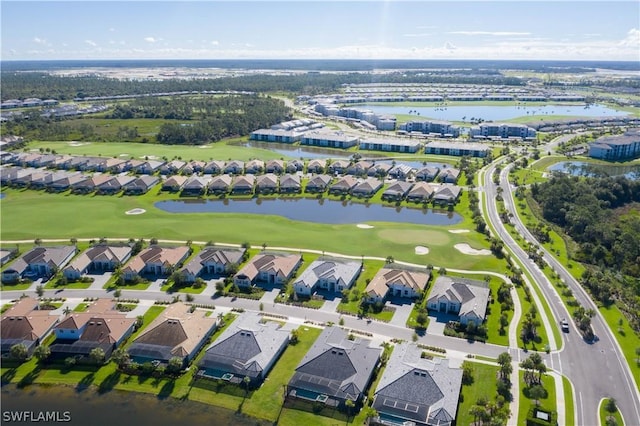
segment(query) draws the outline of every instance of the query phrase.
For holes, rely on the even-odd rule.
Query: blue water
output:
[[[550,171],[557,171],[567,173],[576,176],[624,176],[629,179],[636,180],[640,179],[640,165],[633,165],[626,166],[613,164],[609,165],[598,164],[578,161],[566,161],[554,164],[547,169]]]
[[[383,206],[379,204],[368,204],[345,201],[293,198],[295,199],[254,199],[244,200],[236,199],[214,200],[174,200],[162,201],[155,203],[155,207],[170,213],[244,213],[260,215],[275,215],[298,221],[329,224],[355,224],[371,222],[386,222],[407,223],[431,225],[454,225],[461,222],[462,218],[458,213],[428,209]]]
[[[451,121],[465,121],[469,123],[472,118],[476,119],[480,118],[486,121],[497,121],[529,116],[536,120],[542,119],[546,116],[555,115],[587,117],[613,117],[629,115],[629,112],[616,110],[602,105],[592,105],[587,108],[583,105],[551,105],[529,106],[501,106],[475,105],[432,107],[414,107],[360,104],[353,106],[370,110],[378,114],[408,114],[417,115],[421,118]]]

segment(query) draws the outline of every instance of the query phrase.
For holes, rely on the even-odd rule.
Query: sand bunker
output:
[[[480,255],[484,256],[491,255],[491,251],[486,249],[477,250],[465,243],[460,243],[462,244],[458,244],[454,245],[454,248],[461,252],[461,253],[469,255]]]
[[[119,154],[119,157],[128,157],[129,155],[130,154],[122,153],[124,154]]]
[[[456,229],[454,230],[449,230],[448,232],[455,234],[467,233],[471,231],[467,229]]]
[[[147,210],[140,208],[136,208],[125,212],[125,214],[130,215],[139,215],[147,212],[145,211]]]
[[[68,145],[73,147],[77,147],[87,145],[90,143],[85,143],[74,141],[70,141],[72,142],[68,142]]]
[[[145,160],[157,160],[160,158],[154,155],[144,155],[146,156],[141,156],[138,158]]]
[[[429,248],[428,248],[424,246],[416,246],[415,249],[415,254],[420,255],[425,255],[429,253]]]
[[[375,227],[367,224],[358,224],[356,225],[358,228],[365,229],[371,229]]]

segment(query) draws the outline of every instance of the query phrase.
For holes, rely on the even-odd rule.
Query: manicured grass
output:
[[[542,375],[542,386],[547,392],[547,398],[541,398],[539,407],[547,411],[557,411],[556,400],[556,395],[554,378],[548,375]],[[519,374],[520,386],[519,405],[518,420],[517,424],[522,425],[526,424],[526,420],[527,414],[531,407],[535,405],[535,401],[525,396],[524,372],[520,370]]]
[[[243,214],[184,213],[172,214],[156,209],[152,204],[162,199],[171,199],[171,195],[146,194],[142,196],[81,196],[6,189],[0,220],[3,240],[32,240],[36,238],[64,238],[72,234],[79,238],[148,238],[170,239],[178,241],[215,241],[240,244],[246,240],[256,247],[265,242],[270,246],[299,247],[357,256],[364,255],[385,258],[392,254],[395,259],[424,265],[429,264],[459,269],[500,270],[505,262],[490,256],[465,256],[452,247],[457,243],[465,243],[477,248],[489,248],[484,236],[474,231],[463,234],[450,234],[449,227],[380,222],[371,223],[374,229],[361,229],[352,224],[337,225],[294,221],[278,216]],[[432,250],[426,255],[417,255],[414,248],[416,244],[425,245]],[[139,215],[126,215],[125,212],[134,208],[143,208],[147,213]],[[415,236],[408,241],[397,240],[397,233]],[[48,220],[43,222],[38,211],[46,207]],[[90,210],[92,214],[79,216],[77,212]],[[470,224],[466,229],[474,229],[469,219]],[[48,223],[57,223],[55,228]],[[460,205],[464,203],[463,195]]]
[[[346,311],[354,315],[357,315],[359,311],[360,301],[365,289],[367,285],[367,280],[371,280],[381,268],[385,266],[384,261],[364,260],[362,271],[355,284],[351,289],[349,301],[347,303],[341,302],[338,306],[338,310]]]
[[[166,307],[161,305],[154,305],[147,310],[143,316],[143,325],[128,338],[129,343],[133,342],[142,331],[157,317],[163,312]]]
[[[636,383],[640,383],[640,366],[639,357],[635,352],[637,348],[640,348],[640,338],[630,327],[628,321],[618,307],[614,304],[606,307],[600,307],[599,311],[602,315],[609,326],[612,333],[618,342],[626,359],[632,373],[635,379]]]
[[[78,304],[73,310],[73,312],[84,312],[87,308],[89,305],[89,303],[86,303],[85,302]]]
[[[69,282],[64,285],[56,285],[57,278],[55,278],[50,280],[45,284],[44,289],[58,289],[62,288],[67,289],[86,289],[90,287],[92,283],[90,282],[83,282],[79,281],[73,282]]]
[[[619,410],[617,409],[612,413],[606,409],[606,405],[608,401],[607,397],[600,402],[599,409],[599,414],[600,424],[604,426],[608,417],[612,417],[615,419],[617,426],[622,426],[625,424],[623,420],[622,416]]]
[[[199,146],[188,146],[166,145],[151,143],[119,143],[83,142],[79,143],[61,142],[35,141],[28,143],[26,149],[48,149],[55,150],[58,154],[81,155],[111,157],[144,159],[146,156],[150,159],[165,157],[169,159],[180,157],[183,161],[192,160],[208,161],[213,160],[226,160],[230,159],[247,161],[252,158],[260,158],[264,160],[286,158],[288,157],[279,153],[264,149],[246,147],[241,144],[233,144],[242,141],[246,142],[248,138],[243,138]]]
[[[545,345],[548,344],[549,340],[547,335],[547,331],[541,319],[539,311],[540,306],[536,306],[538,313],[536,317],[540,324],[537,330],[539,340],[536,342],[530,342],[525,346],[520,338],[523,326],[523,320],[525,315],[530,309],[533,304],[535,304],[533,297],[531,297],[531,301],[527,301],[525,298],[525,292],[523,286],[516,286],[517,293],[521,302],[522,314],[521,320],[517,328],[517,334],[519,342],[525,347],[538,351],[542,351],[545,349]],[[553,317],[549,317],[550,322],[554,325]],[[546,301],[544,303],[546,306]]]
[[[34,283],[30,282],[26,282],[28,283],[7,284],[2,284],[0,285],[0,289],[6,291],[14,291],[27,290]]]
[[[474,405],[479,398],[483,397],[490,401],[494,401],[497,394],[497,377],[498,367],[481,363],[476,363],[469,361],[465,361],[471,363],[473,367],[473,383],[470,385],[462,385],[461,390],[460,401],[458,405],[456,420],[456,425],[468,425],[472,424],[474,420],[473,416],[469,412],[470,408]]]
[[[564,376],[562,376],[564,397],[565,411],[565,422],[567,426],[571,426],[575,425],[574,400],[573,390],[570,381]]]

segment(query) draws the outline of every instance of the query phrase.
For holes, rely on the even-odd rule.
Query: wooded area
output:
[[[548,182],[532,185],[531,190],[532,196],[540,206],[544,219],[559,226],[578,244],[579,248],[571,257],[590,266],[582,277],[582,284],[589,289],[595,298],[606,305],[618,300],[622,310],[629,314],[630,324],[636,331],[640,330],[640,203],[640,181],[633,181],[621,176],[597,178],[572,177],[562,174],[556,174]]]

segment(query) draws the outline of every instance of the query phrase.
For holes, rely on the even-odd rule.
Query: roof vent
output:
[[[98,327],[99,326],[102,325],[102,322],[97,322]]]
[[[94,325],[95,324],[92,320],[90,323],[89,321],[89,325]]]

